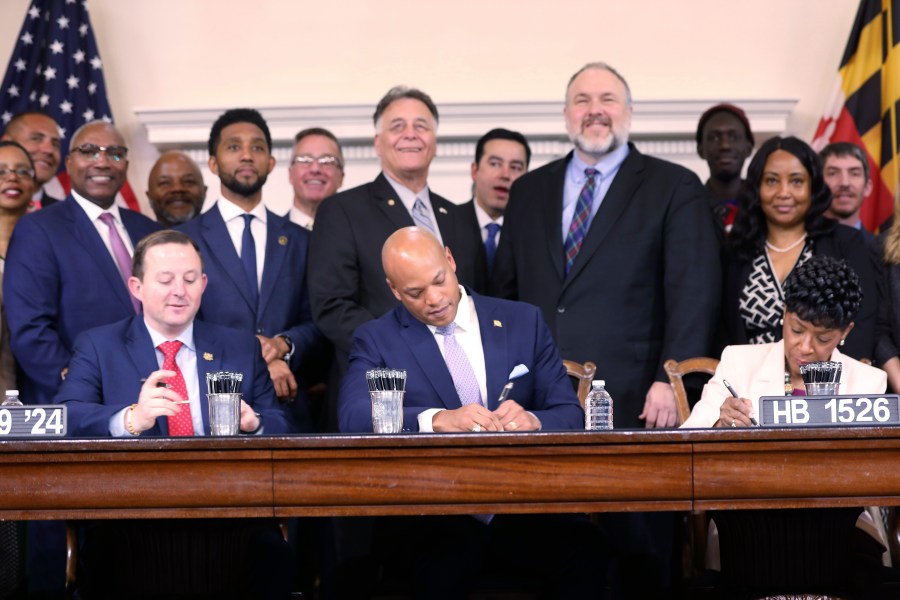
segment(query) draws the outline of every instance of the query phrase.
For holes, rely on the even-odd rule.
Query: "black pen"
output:
[[[727,389],[732,395],[732,396],[736,398],[741,398],[727,380],[723,380],[723,383]],[[758,426],[756,419],[751,416],[750,419],[752,425]]]
[[[503,388],[500,395],[498,400],[498,404],[500,404],[507,400],[510,392],[514,385],[510,380]]]

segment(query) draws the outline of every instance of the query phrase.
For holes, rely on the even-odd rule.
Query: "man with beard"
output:
[[[753,151],[754,140],[748,119],[744,111],[738,107],[727,103],[723,103],[711,107],[701,115],[697,128],[696,137],[698,155],[708,163],[710,176],[706,183],[706,187],[709,192],[712,210],[717,219],[724,227],[725,233],[729,232],[738,209],[737,199],[742,185],[741,175],[744,163]]]
[[[149,202],[157,217],[157,221],[166,228],[170,228],[193,219],[201,213],[207,189],[198,166],[189,156],[179,151],[169,151],[162,154],[151,170],[149,177],[147,195]]]
[[[863,150],[858,146],[849,142],[836,142],[826,146],[819,154],[822,161],[824,179],[832,193],[832,201],[825,215],[843,224],[860,230],[866,242],[870,247],[874,241],[874,235],[863,227],[860,217],[860,211],[864,198],[871,192],[873,185],[870,175],[868,160]]]
[[[630,90],[623,77],[606,63],[590,63],[573,75],[566,89],[564,117],[575,151],[519,178],[512,186],[492,280],[498,296],[532,303],[540,308],[564,359],[595,362],[615,402],[615,428],[673,427],[676,423],[675,397],[662,364],[666,360],[709,355],[721,290],[721,276],[715,227],[699,178],[685,168],[642,154],[628,140],[633,106]],[[611,539],[621,541],[622,578],[638,597],[662,597],[669,580],[674,518],[662,512],[659,517],[634,513],[607,520]]]
[[[307,231],[267,209],[262,201],[262,188],[275,165],[275,159],[271,154],[271,134],[263,117],[254,109],[232,109],[222,114],[212,126],[208,144],[210,170],[220,178],[221,194],[213,207],[198,218],[178,227],[198,244],[205,259],[208,278],[207,300],[197,315],[202,320],[255,333],[259,339],[278,397],[284,402],[292,402],[292,411],[299,431],[307,431],[311,428],[307,403],[295,375],[304,359],[318,347],[322,339],[311,318],[305,276],[308,235]]]
[[[36,175],[37,189],[32,201],[35,209],[45,208],[61,200],[48,195],[42,187],[50,180],[55,177],[61,161],[61,136],[58,125],[53,118],[43,112],[35,111],[29,111],[14,115],[7,125],[0,140],[16,141],[26,149],[34,162]]]

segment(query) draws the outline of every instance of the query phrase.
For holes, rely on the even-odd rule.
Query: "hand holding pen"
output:
[[[727,380],[723,380],[723,383],[727,390],[738,403],[737,405],[731,402],[730,407],[731,408],[738,411],[742,415],[746,415],[753,426],[758,426],[756,419],[742,409],[746,406],[748,402],[741,398],[735,390]],[[729,425],[732,427],[737,427],[737,417],[731,419],[729,424],[728,422],[728,418],[725,414],[725,408],[729,403],[726,401],[720,410],[720,419],[723,425]]]

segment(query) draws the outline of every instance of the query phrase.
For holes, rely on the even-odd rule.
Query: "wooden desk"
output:
[[[0,441],[0,519],[229,517],[637,511],[900,504],[900,428],[837,429],[572,432],[568,433],[365,436],[319,436],[112,440]]]

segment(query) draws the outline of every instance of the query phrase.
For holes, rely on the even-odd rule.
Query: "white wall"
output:
[[[388,88],[401,82],[425,89],[437,103],[552,101],[561,100],[568,77],[585,62],[605,59],[627,77],[637,100],[794,98],[799,101],[788,121],[788,132],[809,139],[828,99],[858,3],[854,0],[632,0],[628,1],[586,0],[543,2],[528,0],[459,0],[448,2],[346,0],[342,2],[289,0],[88,0],[114,115],[131,148],[130,182],[143,202],[147,176],[158,153],[134,113],[137,108],[182,109],[358,104],[374,104]],[[0,0],[0,65],[5,68],[30,0]],[[289,193],[283,170],[274,174],[266,188],[267,203],[281,205]],[[348,173],[347,184],[371,177]]]

